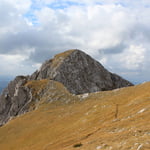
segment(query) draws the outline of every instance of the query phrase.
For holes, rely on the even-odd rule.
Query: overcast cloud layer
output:
[[[149,68],[150,60],[150,16],[149,18],[150,10],[150,1],[148,0],[124,0],[100,0],[102,1],[94,0],[38,0],[1,0],[0,5],[0,58],[1,62],[0,65],[1,71],[0,75],[11,75],[15,76],[19,74],[30,74],[39,67],[42,62],[60,52],[70,49],[81,49],[102,63],[107,69],[120,75],[133,82],[141,82],[150,80],[150,72]]]

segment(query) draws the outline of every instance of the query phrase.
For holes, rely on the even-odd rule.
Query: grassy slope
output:
[[[53,68],[57,68],[61,65],[64,60],[65,59],[72,53],[76,50],[69,50],[67,51],[66,51],[62,53],[60,53],[54,56],[54,60],[53,58],[52,60],[51,66],[52,65],[51,67]]]
[[[35,110],[14,119],[4,126],[0,128],[0,149],[5,150],[72,150],[76,149],[85,150],[95,150],[99,149],[114,150],[150,150],[150,88],[150,83],[147,83],[133,87],[124,88],[112,91],[93,93],[89,95],[77,96],[71,95],[60,83],[51,81],[49,83],[43,80],[32,83],[32,82],[26,85],[39,92],[39,82],[42,82],[42,86],[50,84],[53,88],[47,90],[45,94],[41,98],[38,109]],[[56,100],[52,104],[46,100],[51,97]],[[82,143],[82,146],[77,148],[73,147],[74,145]],[[115,119],[116,109],[118,104],[118,115]],[[58,102],[59,99],[64,99],[60,102]],[[61,95],[57,98],[58,93]]]

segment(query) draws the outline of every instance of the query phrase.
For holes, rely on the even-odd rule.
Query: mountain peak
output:
[[[150,149],[149,136],[150,123],[149,113],[150,115],[149,103],[150,93],[148,89],[150,89],[150,82],[135,86],[114,90],[107,92],[106,90],[109,90],[132,85],[132,84],[119,76],[108,71],[98,62],[88,55],[79,50],[71,50],[59,54],[44,63],[41,68],[30,76],[18,76],[12,81],[9,84],[0,97],[0,127],[6,123],[11,119],[15,117],[10,123],[0,128],[0,145],[1,149],[9,150],[12,149],[18,150],[22,149],[31,150],[36,149],[45,150],[52,149],[63,150],[86,149],[90,150],[97,149],[110,149],[114,150],[119,149],[123,150],[134,149],[138,150],[143,149]],[[94,92],[97,91],[104,91],[106,92]],[[75,94],[86,93],[79,95]]]
[[[133,84],[123,79],[119,76],[115,74],[111,73],[103,67],[100,63],[95,60],[90,56],[80,50],[75,49],[73,50],[66,51],[64,52],[56,55],[54,58],[47,61],[41,66],[40,70],[32,74],[30,79],[34,80],[45,79],[49,79],[61,82],[71,93],[75,94],[79,94],[95,92],[100,91],[110,90],[123,87],[130,86]]]
[[[109,72],[98,62],[91,57],[85,53],[79,50],[75,49],[76,50],[71,50],[58,54],[52,59],[49,60],[44,63],[39,70],[35,72],[30,76],[24,77],[26,76],[17,76],[14,80],[10,82],[7,88],[5,89],[0,97],[0,125],[4,124],[11,118],[27,112],[31,110],[36,108],[37,102],[41,100],[41,94],[48,99],[46,92],[49,88],[52,95],[49,96],[52,97],[50,101],[55,101],[55,98],[53,96],[62,98],[64,94],[60,94],[61,89],[55,90],[54,85],[62,85],[72,94],[76,94],[90,93],[100,91],[105,91],[123,87],[130,86],[133,84],[119,76]],[[59,84],[55,84],[58,82]]]

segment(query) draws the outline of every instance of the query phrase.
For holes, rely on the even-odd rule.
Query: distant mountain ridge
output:
[[[70,50],[63,53],[57,54],[54,58],[47,61],[43,64],[39,70],[35,72],[30,76],[17,76],[14,80],[10,82],[7,88],[5,88],[0,98],[0,125],[4,124],[10,119],[14,117],[27,112],[36,108],[36,104],[44,94],[45,95],[47,90],[50,89],[53,91],[54,81],[59,82],[65,86],[69,92],[73,94],[77,94],[90,93],[100,91],[105,91],[123,87],[132,86],[133,84],[117,75],[109,72],[98,62],[83,52],[79,50]],[[49,97],[45,96],[49,101],[58,100],[60,96],[58,91],[54,98],[53,93]],[[35,86],[39,86],[36,89]],[[36,83],[33,81],[37,81]]]

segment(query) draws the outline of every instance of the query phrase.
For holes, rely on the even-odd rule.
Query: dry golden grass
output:
[[[61,65],[64,60],[64,58],[65,60],[67,56],[68,57],[71,53],[75,51],[76,50],[69,50],[62,53],[58,53],[60,54],[55,55],[54,59],[52,59],[51,67],[53,68],[57,68]]]
[[[41,80],[33,80],[29,81],[24,85],[32,89],[32,94],[35,95],[36,95],[41,91],[46,88],[47,84],[49,81],[48,79],[45,79]]]
[[[76,50],[72,49],[58,54],[56,55],[55,56],[56,59],[61,57],[65,58],[71,54],[71,53],[75,51]]]
[[[38,89],[37,85],[41,82],[45,84],[41,85],[46,88],[45,94],[41,96],[41,103],[37,109],[14,119],[0,128],[0,149],[5,150],[73,150],[77,149],[84,150],[150,150],[150,82],[132,87],[124,88],[117,90],[93,93],[86,95],[75,96],[69,93],[59,82],[49,81],[49,82],[45,81],[40,81],[29,83],[25,86],[30,86],[31,88]],[[51,97],[55,102],[46,101]],[[116,117],[116,110],[118,104],[118,112]],[[51,84],[52,88],[47,88]]]

